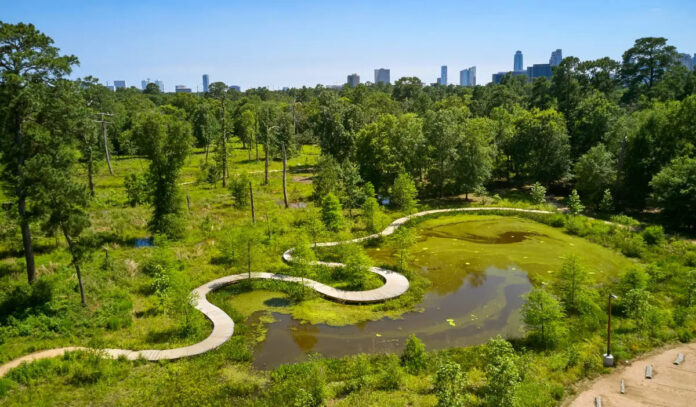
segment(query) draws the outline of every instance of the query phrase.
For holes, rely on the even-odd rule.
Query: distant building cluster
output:
[[[476,66],[471,67],[460,71],[460,86],[470,87],[472,86],[476,86]]]
[[[559,66],[563,58],[561,49],[552,51],[548,64],[533,64],[524,69],[524,57],[522,51],[518,50],[514,53],[513,67],[512,71],[494,73],[491,80],[495,83],[499,83],[506,75],[517,76],[524,76],[531,80],[542,77],[551,78],[554,66]],[[477,85],[476,66],[472,66],[459,71],[459,85],[465,87],[472,87]],[[690,70],[696,69],[696,54],[678,53],[676,61]],[[390,69],[384,68],[374,69],[374,84],[391,84]],[[448,69],[447,65],[442,65],[436,84],[448,86]],[[141,89],[145,90],[150,83],[156,84],[160,91],[164,93],[164,83],[160,80],[152,80],[148,78],[141,81]],[[356,73],[347,75],[346,85],[356,88],[361,82],[360,76]],[[106,87],[113,91],[127,88],[126,80],[114,80],[112,86],[107,83]],[[210,92],[210,79],[208,74],[202,74],[202,92],[206,93]],[[175,93],[193,93],[192,89],[185,85],[175,85]],[[241,86],[231,85],[227,89],[241,92]],[[195,92],[200,92],[201,88],[197,84]],[[327,86],[331,88],[339,89],[343,86]],[[282,90],[288,90],[285,86]]]
[[[519,76],[526,76],[530,81],[540,77],[551,78],[553,72],[552,67],[557,66],[560,64],[563,58],[561,49],[556,49],[552,53],[548,64],[534,64],[523,70],[523,53],[519,50],[514,54],[513,71],[493,73],[492,80],[495,83],[499,83],[506,75]]]
[[[152,80],[149,78],[146,79],[141,81],[141,90],[146,90],[148,85],[151,83],[155,84],[161,92],[164,92],[164,85],[163,81],[159,80]]]

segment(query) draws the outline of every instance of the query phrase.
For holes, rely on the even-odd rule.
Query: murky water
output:
[[[498,334],[509,335],[519,335],[519,310],[523,302],[522,296],[532,288],[524,272],[490,268],[473,279],[465,279],[456,292],[443,295],[433,292],[428,292],[419,307],[424,308],[423,312],[410,312],[397,320],[386,318],[354,325],[338,327],[321,324],[309,324],[293,319],[289,314],[273,313],[276,322],[270,324],[266,340],[258,344],[254,352],[254,365],[258,368],[271,368],[281,364],[305,360],[307,352],[316,352],[325,356],[338,357],[354,353],[400,352],[410,334],[416,334],[431,349],[476,344]],[[259,318],[257,314],[250,319]]]
[[[565,235],[555,229],[527,220],[505,217],[482,216],[478,217],[455,217],[450,222],[440,219],[425,222],[418,226],[419,241],[410,249],[409,268],[429,279],[432,285],[415,311],[407,313],[400,319],[384,319],[339,327],[322,324],[311,324],[293,319],[289,314],[274,312],[275,322],[269,324],[266,339],[258,344],[254,352],[254,365],[258,368],[272,368],[281,364],[305,360],[308,352],[316,352],[328,357],[339,357],[355,353],[400,352],[409,334],[416,334],[430,350],[456,346],[479,344],[496,335],[517,336],[523,334],[520,312],[525,296],[532,288],[530,277],[538,282],[559,269],[565,255],[571,252],[590,264],[596,265],[598,271],[612,271],[625,265],[625,258],[581,239]],[[377,264],[395,264],[397,260],[393,252],[384,247],[367,250]],[[263,311],[252,315],[247,322],[256,323]],[[282,305],[282,294],[278,298],[269,300]]]

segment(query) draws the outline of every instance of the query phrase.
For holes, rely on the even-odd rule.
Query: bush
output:
[[[149,185],[145,176],[140,174],[128,174],[124,180],[124,186],[129,205],[134,207],[134,206],[147,203],[149,198]]]
[[[631,227],[635,226],[639,226],[640,222],[626,215],[620,214],[622,215],[614,215],[609,218],[611,222]]]
[[[441,366],[437,371],[435,379],[434,392],[438,400],[437,407],[456,407],[464,405],[464,401],[463,376],[461,367],[459,364],[450,361]]]
[[[663,243],[665,240],[665,234],[662,226],[656,225],[645,228],[641,234],[643,238],[648,245],[657,245]]]
[[[537,204],[544,204],[546,201],[546,188],[537,182],[530,188],[531,199],[532,203]]]
[[[391,201],[394,206],[407,212],[412,212],[416,209],[417,203],[416,196],[417,198],[417,190],[411,177],[408,174],[402,173],[397,176],[391,189]]]
[[[569,213],[574,216],[579,215],[584,209],[584,205],[583,205],[577,192],[577,190],[573,190],[571,194],[567,197],[566,204],[567,204]]]
[[[425,345],[414,335],[412,333],[407,341],[405,348],[401,356],[401,364],[410,374],[417,375],[424,371],[427,366],[427,354],[425,349]]]
[[[386,361],[385,361],[375,387],[382,390],[398,390],[401,386],[403,374],[398,359],[395,355],[391,354],[386,356]]]
[[[321,216],[324,224],[328,230],[336,232],[343,228],[345,224],[345,221],[343,215],[342,207],[337,197],[331,193],[328,193],[322,200]]]
[[[250,180],[247,174],[243,173],[244,174],[238,174],[230,178],[229,183],[229,189],[233,198],[234,202],[234,207],[238,209],[243,209],[248,207],[250,203],[250,195],[249,186]]]

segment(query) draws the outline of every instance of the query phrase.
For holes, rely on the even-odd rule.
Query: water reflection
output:
[[[520,334],[519,311],[523,301],[523,295],[530,290],[531,286],[524,272],[515,267],[504,269],[489,267],[472,279],[479,285],[472,285],[467,278],[462,280],[459,288],[453,293],[442,295],[436,292],[428,292],[419,307],[423,308],[424,312],[411,312],[404,315],[402,319],[394,320],[386,318],[378,321],[368,321],[353,325],[338,327],[321,324],[303,324],[286,314],[274,313],[275,322],[270,325],[265,341],[257,345],[254,354],[254,365],[258,368],[272,368],[281,364],[305,360],[307,352],[316,352],[329,357],[338,357],[357,353],[400,352],[408,336],[413,333],[423,340],[430,349],[469,345],[483,342],[488,338],[497,334],[516,335]],[[453,321],[454,326],[447,322],[448,318]]]

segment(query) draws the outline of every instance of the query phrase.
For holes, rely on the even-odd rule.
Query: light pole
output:
[[[610,293],[608,297],[608,314],[607,337],[607,347],[606,354],[603,355],[603,363],[604,367],[614,367],[614,358],[611,352],[611,313],[612,299],[619,298],[615,295]]]

